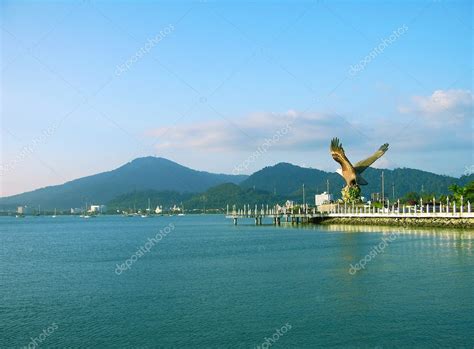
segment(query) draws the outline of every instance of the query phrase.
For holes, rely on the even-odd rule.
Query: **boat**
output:
[[[80,217],[85,219],[94,218],[96,217],[96,215],[91,213],[92,212],[88,212],[87,207],[87,202],[84,210],[84,212],[81,216],[80,214]]]
[[[56,218],[56,207],[54,210],[54,216],[53,214],[52,218]]]
[[[148,208],[146,209],[146,213],[141,215],[142,218],[147,218],[151,217],[150,212],[151,212],[150,203],[150,198],[148,198]]]
[[[85,219],[94,218],[98,215],[95,214],[87,213],[86,214],[79,216]]]
[[[178,213],[178,216],[185,216],[185,215],[184,211],[185,212],[183,203],[181,201],[181,209],[180,211],[182,212]]]
[[[161,215],[162,217],[163,213],[163,207],[161,206],[157,206],[155,210],[155,214],[157,215]]]

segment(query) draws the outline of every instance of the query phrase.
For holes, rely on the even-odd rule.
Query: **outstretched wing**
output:
[[[343,172],[348,171],[354,171],[353,167],[349,160],[347,158],[344,151],[343,147],[338,138],[333,138],[331,142],[330,149],[331,154],[334,160],[340,164]]]
[[[355,170],[357,174],[361,173],[383,155],[388,149],[389,144],[385,143],[372,155],[366,159],[358,162],[354,165]]]

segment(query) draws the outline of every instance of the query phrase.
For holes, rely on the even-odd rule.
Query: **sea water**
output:
[[[103,216],[87,219],[72,216],[15,218],[0,216],[0,348],[39,347],[64,348],[304,348],[327,347],[378,348],[401,347],[472,347],[474,340],[474,273],[473,232],[459,230],[334,226],[255,226],[251,220],[239,220],[237,227],[222,216],[202,215],[142,217]]]

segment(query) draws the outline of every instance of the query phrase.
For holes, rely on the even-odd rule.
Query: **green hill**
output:
[[[175,205],[180,206],[194,195],[190,193],[181,193],[174,191],[165,191],[147,190],[145,191],[136,191],[120,195],[108,202],[107,203],[108,211],[125,210],[131,209],[142,210],[148,208],[148,198],[150,201],[150,208],[154,211],[157,206],[162,206],[166,209]]]
[[[285,200],[284,198],[275,196],[267,191],[244,188],[232,183],[226,183],[211,188],[205,192],[196,194],[184,193],[180,193],[173,191],[159,191],[149,190],[124,194],[117,197],[107,203],[109,212],[119,210],[126,210],[130,209],[143,210],[147,208],[149,199],[153,210],[158,206],[163,206],[165,212],[174,205],[179,206],[183,205],[186,211],[194,211],[192,210],[204,211],[210,209],[218,209],[222,212],[226,209],[227,203],[231,206],[235,204],[240,207],[244,205],[256,205],[267,204],[272,205]]]
[[[240,185],[244,188],[254,188],[263,190],[292,199],[302,201],[302,186],[305,185],[305,193],[307,198],[326,190],[328,179],[330,191],[336,198],[340,198],[340,190],[345,184],[342,177],[336,173],[331,173],[315,169],[305,168],[287,163],[279,163],[256,172],[243,181]],[[368,186],[362,186],[362,194],[369,199],[371,193],[381,192],[381,175],[384,171],[385,193],[387,197],[392,198],[394,190],[396,198],[403,196],[409,192],[421,192],[441,194],[449,194],[448,186],[452,184],[465,185],[474,179],[474,175],[457,178],[414,169],[401,168],[392,170],[368,168],[362,175],[368,182]]]
[[[7,209],[12,209],[20,205],[26,205],[36,207],[40,204],[43,209],[65,209],[84,206],[86,202],[100,204],[108,202],[120,195],[136,191],[152,190],[161,191],[176,191],[181,193],[192,192],[202,192],[216,185],[229,182],[239,183],[248,176],[219,174],[194,170],[163,158],[151,157],[145,157],[136,159],[114,170],[78,179],[59,185],[51,186],[8,197],[0,198],[0,208]]]
[[[252,208],[255,205],[267,204],[272,205],[285,200],[283,197],[276,196],[269,192],[262,190],[250,188],[243,188],[235,184],[228,183],[219,185],[210,189],[204,193],[193,196],[190,200],[186,201],[185,206],[190,209],[205,209],[203,208],[225,209],[228,203],[231,206],[235,204],[240,207],[244,205],[251,205]]]
[[[289,199],[302,203],[303,183],[305,187],[306,202],[313,203],[315,194],[325,191],[328,180],[330,192],[340,198],[340,191],[344,184],[342,177],[336,173],[301,167],[286,163],[280,163],[260,170],[248,177],[217,174],[193,170],[163,158],[148,157],[137,159],[114,170],[82,178],[59,185],[48,187],[25,193],[0,199],[0,209],[13,209],[21,204],[36,207],[41,204],[42,209],[67,209],[73,207],[83,207],[86,202],[99,204],[107,203],[110,209],[146,208],[149,197],[154,207],[158,205],[169,206],[184,204],[186,209],[225,208],[227,204],[248,205],[281,203]],[[457,178],[414,169],[401,168],[392,170],[383,169],[385,182],[385,196],[391,199],[401,197],[410,192],[442,194],[449,194],[448,186],[452,184],[463,186],[474,179],[474,175]],[[381,176],[382,170],[369,168],[362,174],[369,184],[362,187],[362,193],[366,198],[370,198],[370,193],[381,192]]]

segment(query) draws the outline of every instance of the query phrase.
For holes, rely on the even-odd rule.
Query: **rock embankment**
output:
[[[399,226],[417,226],[434,227],[457,228],[467,228],[471,229],[474,228],[474,218],[452,218],[438,217],[426,218],[404,217],[399,218],[391,217],[333,217],[331,218],[324,218],[314,223],[323,224],[340,224],[363,225],[376,225]]]

